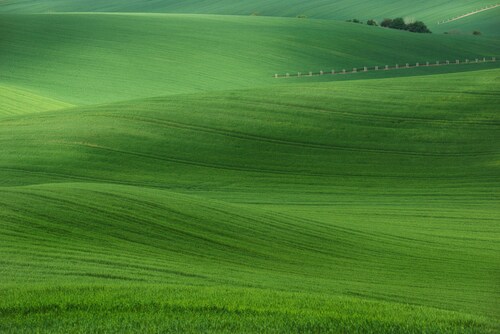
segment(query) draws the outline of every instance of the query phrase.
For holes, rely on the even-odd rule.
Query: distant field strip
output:
[[[446,23],[455,21],[466,17],[480,13],[486,11],[496,8],[500,6],[500,4],[494,4],[496,5],[492,5],[476,10],[460,16],[449,19],[442,21],[438,22],[438,24],[444,24]]]
[[[62,12],[138,12],[209,14],[240,15],[246,16],[252,15],[296,17],[302,15],[312,18],[343,20],[355,17],[381,19],[385,17],[411,17],[428,22],[438,22],[443,16],[452,17],[466,13],[475,8],[482,8],[493,2],[482,0],[460,0],[456,1],[442,0],[422,0],[417,2],[409,0],[390,1],[386,0],[311,0],[307,1],[297,0],[257,0],[251,1],[235,0],[192,0],[188,1],[168,0],[143,1],[137,0],[70,0],[66,1],[56,0],[9,0],[0,2],[0,12],[7,13],[39,13]]]
[[[393,66],[387,65],[383,66],[379,66],[354,68],[351,70],[341,69],[343,70],[338,71],[334,69],[330,71],[325,71],[313,72],[311,71],[307,72],[303,72],[280,74],[275,74],[274,78],[308,77],[317,76],[328,75],[332,75],[353,74],[361,72],[378,71],[382,71],[406,69],[414,68],[431,67],[449,65],[480,64],[478,63],[493,63],[497,61],[496,57],[492,57],[490,60],[485,57],[480,58],[475,58],[472,60],[467,59],[464,61],[460,60],[450,61],[448,60],[444,61],[428,62],[420,63],[418,62],[414,64],[407,63],[403,65],[397,64]]]

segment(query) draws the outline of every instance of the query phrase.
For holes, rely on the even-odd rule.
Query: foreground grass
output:
[[[196,196],[139,187],[65,183],[61,184],[2,189],[1,208],[2,258],[2,284],[12,286],[43,282],[56,286],[71,283],[130,283],[243,286],[317,294],[358,296],[371,299],[427,306],[476,314],[494,315],[498,299],[495,278],[498,273],[498,237],[495,227],[497,210],[485,199],[479,207],[478,203],[456,206],[447,203],[457,195],[422,197],[399,194],[400,200],[396,202],[379,191],[379,199],[344,192],[342,200],[318,205],[297,204],[285,214],[283,201],[279,208],[267,209],[259,205],[237,205]],[[478,198],[469,194],[466,200],[478,202]],[[308,200],[297,195],[295,200]]]
[[[60,332],[85,333],[126,333],[130,332],[153,333],[199,332],[220,333],[249,332],[284,333],[343,333],[347,332],[366,333],[493,333],[496,325],[491,319],[435,309],[352,298],[293,293],[246,288],[131,285],[88,285],[79,287],[65,286],[54,288],[40,286],[26,288],[0,289],[0,330],[5,333]]]

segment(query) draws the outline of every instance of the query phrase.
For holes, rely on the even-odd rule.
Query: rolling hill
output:
[[[500,144],[500,76],[499,61],[453,65],[454,59],[500,58],[497,9],[437,26],[437,22],[495,2],[488,1],[284,0],[263,1],[162,0],[0,0],[0,333],[498,333],[500,329]],[[426,21],[435,33],[421,34],[343,22],[354,17],[363,20],[398,16]],[[452,61],[451,65],[295,78],[300,73],[431,62]],[[274,78],[275,74],[292,73],[290,78]],[[481,30],[482,36],[472,36],[472,30]]]
[[[56,14],[52,15],[22,15],[2,16],[0,23],[0,69],[2,73],[0,84],[25,89],[38,95],[72,104],[90,104],[183,93],[269,86],[284,83],[271,78],[275,73],[315,71],[390,64],[416,62],[498,56],[500,52],[500,43],[484,37],[423,35],[326,20],[306,20],[275,18],[186,15],[162,15]],[[393,45],[399,45],[396,53]]]
[[[454,21],[437,26],[435,30],[442,32],[446,31],[452,34],[470,34],[474,31],[480,31],[483,35],[496,36],[500,35],[500,20],[497,19],[500,15],[500,7],[496,7],[496,8]]]
[[[92,331],[203,331],[226,332],[247,330],[288,332],[357,330],[361,332],[422,331],[460,333],[494,332],[498,326],[496,311],[499,299],[498,198],[499,119],[497,114],[499,69],[420,77],[305,84],[263,89],[172,96],[0,118],[0,136],[4,149],[0,153],[0,223],[2,264],[0,310],[2,331],[29,332],[27,325],[59,332],[82,328]]]
[[[379,0],[375,1],[359,0],[314,0],[310,1],[288,0],[269,1],[265,0],[250,1],[242,0],[192,0],[179,2],[174,0],[156,0],[152,1],[130,0],[121,1],[115,0],[98,1],[94,0],[46,0],[42,1],[26,0],[4,0],[0,5],[0,12],[29,12],[34,13],[57,12],[138,12],[183,13],[238,15],[255,15],[295,17],[301,15],[313,18],[335,19],[344,20],[355,17],[365,20],[372,18],[380,19],[399,16],[427,21],[431,24],[450,17],[461,15],[477,8],[498,3],[490,0],[457,1],[441,0],[426,0],[417,2],[406,0],[395,1]]]

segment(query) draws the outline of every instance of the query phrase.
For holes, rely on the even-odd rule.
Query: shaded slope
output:
[[[173,187],[192,183],[201,188],[211,189],[217,185],[231,184],[235,180],[254,182],[254,178],[301,181],[294,176],[305,177],[305,185],[316,178],[321,183],[343,177],[385,179],[437,179],[445,182],[448,178],[477,177],[477,182],[492,182],[497,169],[498,147],[492,144],[498,141],[498,117],[496,110],[498,99],[498,70],[436,76],[299,85],[266,90],[254,90],[158,98],[27,116],[4,118],[0,124],[0,136],[6,149],[1,152],[0,166],[10,177],[3,177],[2,182],[10,186],[78,179]]]
[[[254,87],[278,84],[271,76],[278,73],[337,68],[344,68],[412,62],[420,62],[480,56],[495,56],[500,54],[500,45],[491,40],[469,36],[427,36],[352,24],[327,21],[272,18],[180,15],[51,15],[3,16],[0,22],[0,69],[3,73],[0,83],[27,89],[41,95],[75,104],[87,104],[180,93]],[[394,53],[394,45],[399,45],[398,50]]]

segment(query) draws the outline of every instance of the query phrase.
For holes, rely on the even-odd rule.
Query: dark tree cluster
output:
[[[387,19],[387,18],[382,21],[381,26],[384,27],[393,29],[404,30],[416,33],[431,33],[431,32],[425,24],[421,21],[417,21],[407,24],[404,22],[403,18]]]
[[[427,26],[421,21],[417,21],[407,24],[405,22],[403,18],[399,18],[391,19],[385,18],[380,24],[379,26],[393,29],[404,30],[416,33],[431,33]],[[374,26],[378,26],[378,24],[375,20],[371,19],[366,22],[367,25]],[[357,19],[350,19],[346,21],[349,22],[363,24],[363,22]]]

